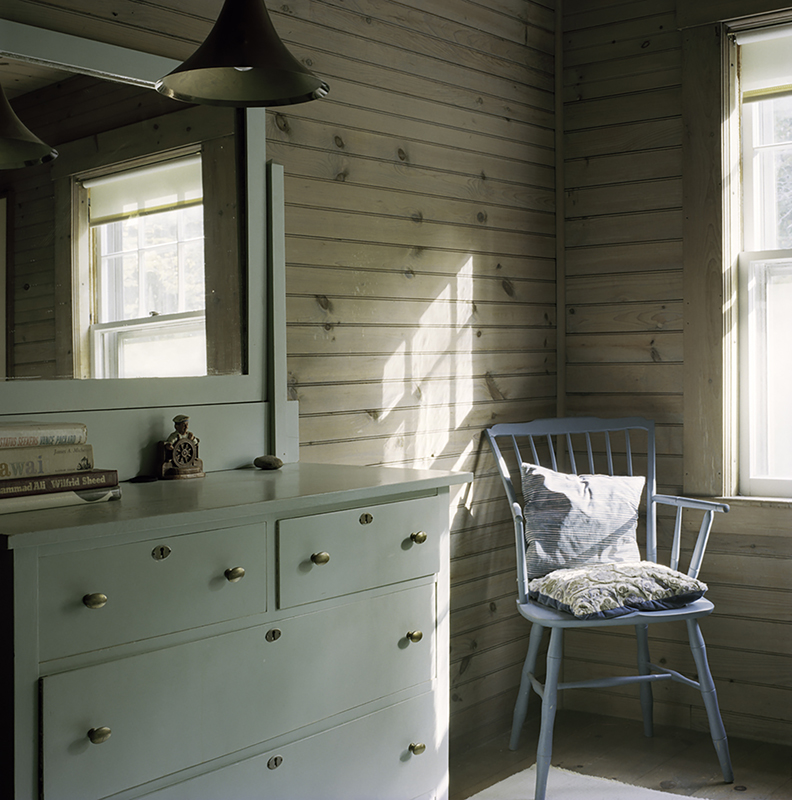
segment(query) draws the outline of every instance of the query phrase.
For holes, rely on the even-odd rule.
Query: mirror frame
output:
[[[246,243],[248,333],[248,374],[165,379],[37,380],[0,382],[0,421],[29,420],[80,420],[89,425],[89,440],[103,445],[111,440],[123,454],[120,472],[129,477],[140,472],[144,460],[140,446],[168,435],[173,413],[190,413],[196,433],[205,437],[206,425],[223,426],[223,434],[215,444],[206,470],[235,468],[249,463],[255,455],[274,454],[289,462],[298,460],[298,404],[287,397],[285,317],[285,271],[282,167],[266,163],[266,108],[246,109]],[[156,80],[179,64],[174,60],[100,42],[0,19],[0,56],[25,61],[109,80],[153,88]],[[258,441],[260,451],[249,452]],[[266,219],[267,226],[254,223]]]

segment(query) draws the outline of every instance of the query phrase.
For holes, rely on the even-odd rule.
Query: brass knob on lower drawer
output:
[[[88,731],[87,735],[92,744],[101,744],[107,741],[111,735],[111,729],[108,727],[99,727],[97,728],[93,728]]]
[[[225,569],[224,575],[229,582],[237,582],[245,576],[246,572],[244,568],[240,566],[236,567]]]
[[[413,542],[417,544],[421,544],[425,542],[428,538],[426,532],[422,531],[418,531],[411,534],[410,538]]]
[[[412,743],[409,747],[410,752],[415,755],[420,755],[424,753],[426,749],[426,745],[423,743]]]
[[[86,607],[90,609],[99,609],[105,606],[108,600],[107,595],[100,593],[92,593],[90,594],[86,594],[83,598],[83,602]]]
[[[314,564],[319,565],[323,565],[328,563],[330,559],[329,553],[325,552],[319,552],[311,555],[311,560]]]
[[[421,641],[423,637],[423,633],[419,630],[414,631],[407,632],[407,639],[411,642],[416,643]]]

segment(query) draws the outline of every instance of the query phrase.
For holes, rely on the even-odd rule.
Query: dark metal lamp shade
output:
[[[157,91],[172,98],[192,103],[240,107],[266,107],[300,103],[323,97],[330,91],[328,85],[313,74],[292,55],[280,39],[273,26],[263,0],[226,0],[215,24],[203,44],[181,65],[156,83]]]
[[[0,169],[15,169],[45,163],[57,157],[57,151],[39,139],[22,123],[13,110],[1,86],[0,87]]]

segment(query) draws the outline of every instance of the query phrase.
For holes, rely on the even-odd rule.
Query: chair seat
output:
[[[517,601],[517,609],[524,618],[543,627],[552,628],[631,626],[700,618],[709,615],[714,610],[714,605],[704,597],[677,609],[654,611],[639,611],[615,617],[600,619],[580,619],[566,612],[551,608],[530,600],[524,603]]]

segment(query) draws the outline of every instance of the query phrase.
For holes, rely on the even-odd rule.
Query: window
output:
[[[166,377],[207,374],[202,166],[199,153],[134,168],[118,169],[76,179],[76,188],[87,211],[78,225],[86,227],[87,258],[78,259],[78,278],[75,302],[79,309],[74,317],[83,320],[82,370],[97,378]]]
[[[739,456],[739,492],[746,495],[792,496],[792,414],[788,413],[792,391],[792,357],[788,348],[792,338],[792,29],[779,28],[738,34],[741,142],[742,210],[741,221],[742,244],[737,263],[738,308]]]

